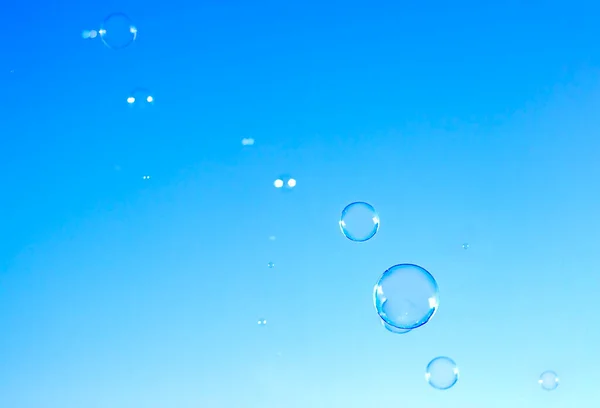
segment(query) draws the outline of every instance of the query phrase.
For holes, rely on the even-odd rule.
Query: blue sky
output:
[[[0,16],[5,35],[0,50],[0,395],[0,406],[15,408],[245,407],[249,408],[486,407],[557,408],[587,406],[596,394],[595,373],[600,362],[595,295],[600,287],[597,246],[600,241],[598,140],[600,97],[597,4],[577,1],[562,3],[510,1],[497,5],[468,2],[384,2],[373,6],[366,2],[200,2],[19,3]],[[434,275],[440,287],[440,310],[428,324],[406,335],[393,335],[382,327],[372,305],[372,287],[386,268],[404,262],[421,265]],[[344,238],[337,227],[341,210],[352,201],[368,201],[379,212],[381,227],[374,239],[359,245]],[[140,32],[132,47],[114,53],[97,40],[82,40],[81,30],[97,28],[104,17],[115,10],[130,15]],[[435,391],[423,380],[426,363],[441,354],[453,358],[462,372],[458,384],[448,391]],[[132,110],[125,100],[136,87],[151,89],[156,101],[148,110]],[[557,391],[545,392],[536,384],[540,373],[555,369],[562,381]],[[275,189],[272,182],[284,173],[299,181],[289,194]],[[255,146],[241,146],[242,138],[255,138]]]

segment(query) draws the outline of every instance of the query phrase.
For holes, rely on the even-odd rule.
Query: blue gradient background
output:
[[[581,408],[597,402],[600,333],[596,308],[599,289],[600,68],[598,6],[593,1],[415,2],[197,2],[115,1],[72,2],[5,2],[0,13],[0,245],[0,408],[363,408],[367,407],[472,408]],[[372,305],[372,287],[385,268],[402,262],[418,263],[435,275],[440,287],[440,310],[429,324],[405,336],[384,331]],[[357,245],[342,237],[337,224],[343,206],[358,199],[373,204],[381,216],[381,230],[371,241]],[[139,40],[129,49],[113,53],[98,40],[82,41],[81,30],[94,28],[113,11],[127,12],[139,28]],[[437,355],[448,355],[460,365],[461,379],[453,389],[441,393],[424,382],[424,366]],[[124,100],[135,86],[153,90],[156,101],[151,110],[131,111]],[[555,392],[544,392],[536,381],[546,369],[556,370],[563,381]],[[273,188],[272,181],[283,172],[294,176],[299,184],[289,195]],[[253,147],[241,147],[241,138],[255,138]]]

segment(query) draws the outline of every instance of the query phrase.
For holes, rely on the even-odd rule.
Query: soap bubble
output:
[[[469,249],[470,245],[467,243],[463,243],[462,248],[466,250]]]
[[[249,146],[254,145],[254,141],[255,142],[253,138],[243,138],[242,141],[242,145],[247,146]]]
[[[342,234],[349,239],[356,242],[364,242],[372,238],[378,231],[380,224],[379,216],[377,214],[373,206],[365,202],[353,202],[343,209],[339,223]]]
[[[129,17],[122,13],[113,13],[105,18],[98,33],[104,44],[108,47],[114,50],[125,48],[134,42],[137,37],[137,29]]]
[[[136,88],[131,91],[127,99],[127,103],[133,107],[142,108],[152,105],[154,101],[154,97],[150,91],[146,88]]]
[[[267,266],[269,267],[267,268],[274,268],[275,264],[272,262],[268,262]]]
[[[265,319],[259,319],[257,323],[259,324],[257,325],[265,325],[267,324],[267,320]]]
[[[94,39],[97,37],[98,33],[96,30],[83,30],[82,33],[82,38],[85,39]]]
[[[384,322],[396,328],[412,330],[425,324],[432,318],[437,310],[439,302],[439,291],[437,283],[432,275],[422,267],[411,264],[400,264],[391,267],[383,273],[374,288],[374,303],[378,314]]]
[[[544,371],[541,375],[538,382],[543,389],[549,391],[555,390],[559,384],[559,379],[557,374],[553,371]]]
[[[403,334],[407,333],[411,331],[410,329],[400,329],[390,325],[385,322],[386,321],[381,320],[381,322],[385,329],[392,333],[397,334]]]
[[[440,390],[446,390],[454,386],[458,380],[459,372],[455,362],[451,359],[447,357],[437,357],[430,361],[426,368],[426,372],[425,377],[427,382],[433,387]]]
[[[281,176],[275,180],[273,184],[278,189],[291,190],[295,187],[297,183],[295,179],[289,176]]]

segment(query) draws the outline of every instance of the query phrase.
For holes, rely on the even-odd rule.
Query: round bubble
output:
[[[100,37],[106,46],[114,50],[122,49],[132,44],[137,39],[137,30],[130,18],[126,15],[122,13],[113,13],[106,17],[103,22],[99,31]]]
[[[557,374],[553,371],[544,371],[541,375],[538,382],[543,389],[549,391],[555,390],[559,384],[559,379]]]
[[[390,325],[385,322],[386,321],[381,320],[381,322],[385,329],[392,333],[397,334],[404,334],[409,332],[412,330],[406,329],[400,329]]]
[[[296,187],[297,183],[296,179],[288,175],[282,175],[275,180],[273,184],[275,188],[284,190],[289,191],[293,190]]]
[[[268,262],[267,266],[269,267],[267,268],[274,268],[275,264],[272,262]]]
[[[391,267],[383,273],[374,288],[374,303],[377,312],[384,322],[396,328],[412,330],[425,324],[434,316],[439,304],[439,291],[437,283],[432,275],[422,267],[412,264],[400,264]]]
[[[379,217],[372,205],[365,202],[354,202],[345,207],[342,212],[339,224],[341,231],[345,237],[355,242],[364,242],[370,239],[378,232],[380,224]]]
[[[151,91],[146,88],[136,88],[130,92],[127,98],[127,102],[130,106],[138,108],[143,108],[152,105],[154,102],[154,97],[151,92]]]
[[[454,386],[458,380],[459,376],[459,371],[454,361],[447,357],[437,357],[430,361],[426,368],[426,372],[425,377],[427,382],[433,387],[440,390],[446,390]]]

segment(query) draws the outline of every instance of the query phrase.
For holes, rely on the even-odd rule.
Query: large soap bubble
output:
[[[432,275],[422,267],[412,264],[400,264],[391,267],[383,273],[374,288],[374,303],[378,314],[385,323],[399,329],[411,330],[426,324],[434,315],[437,310],[439,302],[439,292],[437,283]]]

